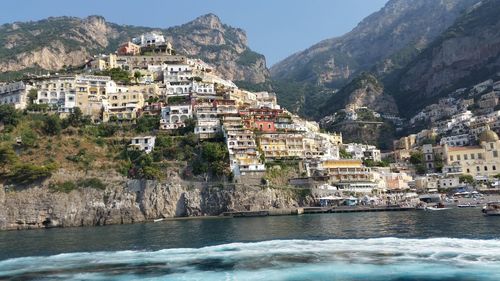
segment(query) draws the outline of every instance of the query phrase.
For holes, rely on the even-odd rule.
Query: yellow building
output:
[[[112,93],[107,95],[107,100],[103,101],[104,108],[103,113],[103,122],[115,121],[120,122],[132,122],[139,117],[140,111],[144,105],[144,99],[142,94],[133,92],[120,92],[118,93]]]
[[[129,92],[140,94],[144,95],[143,96],[144,101],[146,101],[151,98],[152,99],[156,98],[161,100],[164,98],[161,96],[161,92],[159,86],[156,84],[149,84],[147,85],[134,85],[127,87],[129,88]]]
[[[273,133],[268,134],[263,134],[258,136],[260,148],[263,152],[266,158],[270,159],[289,158],[302,158],[304,154],[303,140],[303,136],[300,134],[291,134],[289,133],[285,134]]]
[[[117,56],[114,54],[110,54],[108,55],[104,55],[95,57],[91,62],[90,64],[92,69],[102,71],[102,70],[106,70],[119,67],[118,66],[117,61]]]
[[[500,142],[497,134],[489,129],[482,132],[479,136],[480,146],[450,147],[447,145],[444,146],[444,157],[447,165],[454,166],[461,166],[462,173],[469,174],[475,177],[492,177],[500,173],[500,160],[499,156]]]

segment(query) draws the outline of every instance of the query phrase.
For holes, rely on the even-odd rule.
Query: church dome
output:
[[[479,136],[480,143],[481,142],[495,142],[499,140],[499,138],[498,136],[494,131],[490,130],[484,130]]]

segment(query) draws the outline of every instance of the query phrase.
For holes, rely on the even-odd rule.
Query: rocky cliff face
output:
[[[433,101],[438,97],[447,94],[456,89],[463,87],[468,87],[485,80],[500,73],[500,19],[498,15],[500,11],[499,1],[493,0],[485,0],[473,7],[416,58],[397,74],[395,79],[386,83],[394,94],[401,109],[410,114]]]
[[[372,74],[368,73],[363,73],[351,81],[339,91],[337,93],[333,94],[331,98],[325,102],[323,106],[318,109],[322,116],[323,116],[335,113],[338,109],[354,109],[362,107],[367,107],[375,111],[391,114],[398,114],[398,109],[393,97],[385,92],[383,84]]]
[[[197,183],[184,182],[174,177],[167,183],[143,180],[129,180],[115,176],[106,181],[108,185],[107,190],[85,189],[80,189],[67,193],[51,192],[46,183],[41,184],[20,190],[11,189],[5,192],[4,187],[0,185],[0,230],[17,229],[31,229],[51,227],[67,227],[133,223],[156,219],[189,216],[196,216],[217,215],[227,211],[239,211],[297,207],[303,204],[308,204],[310,198],[303,198],[289,190],[263,189],[259,187],[240,185],[219,186],[201,185]]]
[[[417,1],[397,0],[390,0],[384,8],[366,18],[355,28],[344,36],[325,40],[303,51],[293,55],[271,67],[271,75],[275,81],[309,83],[313,85],[321,85],[325,88],[340,88],[360,73],[368,70],[381,76],[403,67],[414,58],[457,19],[464,10],[478,2],[480,0],[421,0]],[[284,92],[277,91],[278,97],[288,102],[284,107],[290,107],[304,99],[303,95],[288,91]]]
[[[161,31],[180,53],[203,59],[214,65],[219,73],[225,78],[236,81],[242,81],[252,84],[266,83],[270,76],[267,69],[264,56],[251,51],[247,44],[247,37],[243,30],[223,24],[218,17],[212,14],[208,14],[186,24],[166,29],[155,29],[146,27],[124,26],[106,22],[104,18],[97,16],[92,16],[84,19],[69,17],[50,18],[35,22],[24,22],[0,25],[0,42],[6,42],[0,46],[0,72],[13,72],[19,74],[23,72],[34,72],[46,70],[59,70],[67,66],[77,66],[82,64],[91,56],[98,53],[115,51],[119,44],[139,35],[144,32],[155,30]]]

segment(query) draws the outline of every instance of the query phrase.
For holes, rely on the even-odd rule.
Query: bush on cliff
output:
[[[77,187],[77,185],[72,181],[67,181],[63,182],[53,183],[49,184],[49,189],[52,191],[57,192],[61,192],[68,193],[76,189]]]
[[[34,182],[38,180],[44,179],[51,176],[53,171],[57,170],[57,166],[54,162],[46,165],[40,166],[27,163],[23,163],[21,164],[16,164],[8,175],[7,177],[10,182],[16,184],[29,184]]]
[[[106,185],[98,178],[85,178],[87,179],[82,179],[77,182],[78,187],[85,188],[92,188],[101,190],[105,190],[106,189]]]

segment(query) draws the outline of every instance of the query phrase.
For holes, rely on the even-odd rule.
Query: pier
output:
[[[369,212],[384,212],[407,211],[411,211],[416,209],[413,207],[302,207],[304,208],[284,209],[275,209],[269,210],[249,211],[225,212],[220,216],[237,218],[240,217],[254,217],[277,216],[299,215],[306,214],[333,213],[346,213]]]

